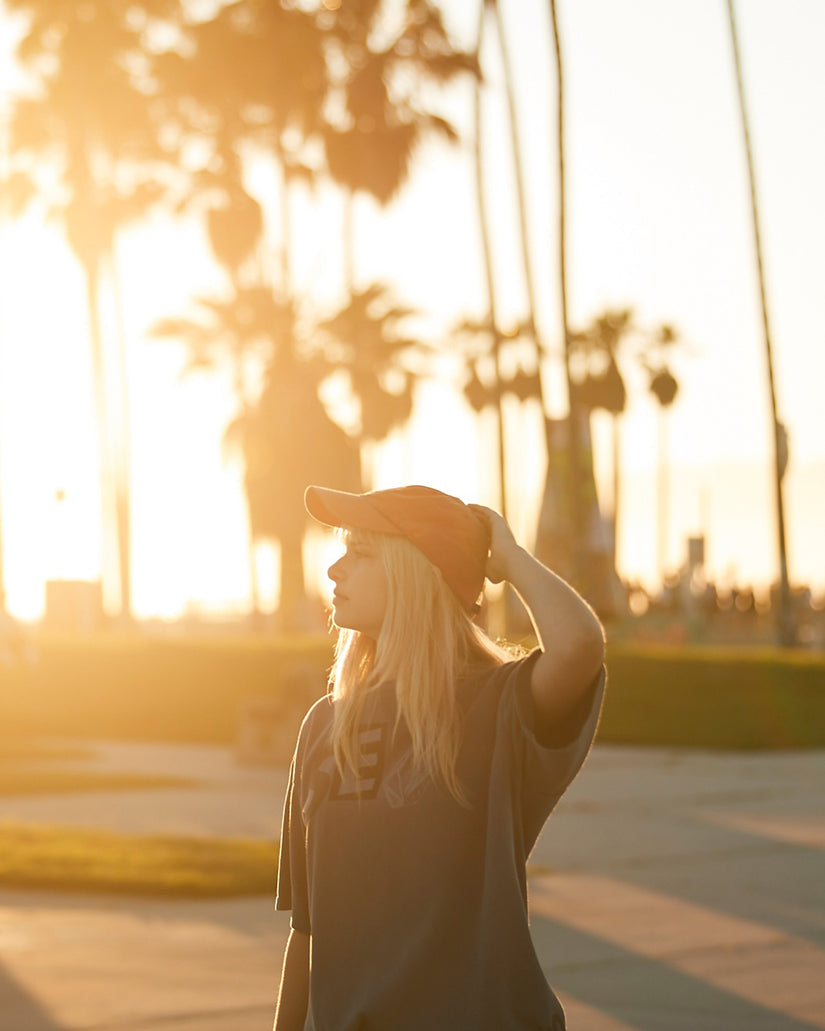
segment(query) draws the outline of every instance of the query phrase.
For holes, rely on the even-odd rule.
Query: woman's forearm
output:
[[[309,995],[310,937],[293,929],[290,933],[285,950],[281,980],[273,1031],[304,1031]]]
[[[542,564],[523,548],[517,547],[509,556],[507,578],[522,599],[531,617],[539,642],[544,650],[552,650],[564,646],[572,637],[585,646],[594,645],[600,651],[603,638],[601,625],[598,618],[586,601],[562,578]]]
[[[505,520],[497,513],[481,506],[473,506],[487,518],[490,531],[490,547],[487,575],[492,582],[508,581],[518,593],[530,615],[542,652],[533,667],[531,685],[536,710],[542,720],[550,724],[564,719],[576,706],[592,683],[604,660],[604,635],[599,619],[584,599],[568,584],[518,544]]]

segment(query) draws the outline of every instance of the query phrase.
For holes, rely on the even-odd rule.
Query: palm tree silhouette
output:
[[[409,420],[413,412],[414,386],[417,380],[426,375],[430,349],[405,333],[405,325],[415,311],[396,302],[387,284],[375,283],[365,289],[353,291],[334,314],[318,323],[317,328],[327,360],[344,378],[350,403],[358,412],[349,430],[358,442],[361,459],[361,480],[363,486],[372,485],[373,477],[368,458],[370,445],[382,440]]]
[[[669,366],[669,354],[679,341],[675,330],[670,324],[663,324],[653,333],[642,359],[649,376],[649,389],[658,402],[657,521],[657,567],[663,584],[667,575],[667,543],[669,524],[669,510],[670,484],[668,458],[668,413],[678,394],[678,383]]]
[[[216,165],[244,164],[253,153],[259,161],[274,156],[278,171],[278,214],[280,218],[280,288],[287,294],[291,284],[291,183],[314,176],[310,140],[319,133],[327,87],[324,35],[316,15],[276,0],[264,4],[253,0],[240,0],[219,8],[204,20],[180,25],[182,44],[156,55],[152,68],[166,112],[189,151],[200,156],[200,166],[190,181],[190,194],[197,195],[203,187],[212,194],[217,184],[209,179]],[[219,205],[226,212],[226,224],[231,223],[239,193],[231,190]]]
[[[568,398],[569,469],[568,486],[571,530],[572,567],[577,578],[585,577],[585,571],[581,568],[584,555],[584,543],[580,537],[585,521],[584,477],[593,477],[591,456],[588,470],[584,469],[585,456],[581,438],[581,417],[572,375],[572,345],[568,312],[567,267],[566,157],[565,142],[564,68],[556,2],[550,0],[549,7],[552,31],[556,73],[556,114],[558,201],[558,281],[564,352],[564,367]]]
[[[0,231],[4,227],[13,209],[10,196],[12,186],[9,168],[6,114],[5,109],[0,109]],[[3,528],[3,495],[2,486],[4,469],[0,462],[0,626],[8,614],[7,607],[4,561]],[[4,328],[2,314],[2,309],[0,305],[0,343],[2,339]]]
[[[195,301],[193,316],[164,319],[153,327],[153,336],[179,339],[189,350],[188,370],[215,369],[228,359],[233,371],[238,412],[225,433],[226,444],[240,454],[244,467],[244,482],[251,540],[277,540],[281,556],[280,627],[287,630],[304,627],[301,609],[304,587],[302,545],[306,524],[301,497],[308,482],[319,482],[343,489],[358,489],[360,482],[357,443],[330,417],[319,397],[319,389],[335,368],[316,347],[317,334],[307,325],[293,299],[279,299],[268,284],[230,288],[227,300],[202,298]],[[258,610],[253,562],[253,603]]]
[[[529,221],[525,179],[512,62],[500,0],[484,0],[485,5],[493,12],[503,69],[511,138],[511,153],[515,175],[516,195],[523,278],[527,299],[526,332],[535,347],[537,369],[541,369],[544,348],[539,336],[537,324],[537,305],[535,293],[535,278],[529,239]],[[540,371],[535,384],[542,411],[546,411]]]
[[[325,120],[321,131],[328,174],[343,190],[345,210],[344,252],[345,281],[350,292],[355,289],[353,205],[358,194],[367,195],[383,206],[391,202],[407,180],[416,151],[428,135],[454,142],[459,138],[454,125],[433,110],[427,96],[465,73],[478,74],[475,56],[454,48],[438,8],[427,0],[406,0],[392,18],[397,27],[388,31],[387,4],[380,0],[351,0],[328,13],[322,21],[328,48],[328,94]]]
[[[362,0],[340,5],[322,20],[328,47],[328,95],[321,135],[328,177],[341,188],[344,214],[343,243],[344,282],[348,297],[332,326],[340,342],[352,351],[349,366],[352,386],[358,394],[362,411],[361,443],[382,438],[395,426],[402,424],[411,415],[413,376],[395,362],[396,390],[387,389],[386,379],[397,355],[414,352],[411,340],[398,345],[385,316],[371,317],[377,300],[388,295],[385,283],[358,285],[354,254],[356,205],[359,194],[370,198],[383,208],[396,198],[408,179],[417,150],[428,136],[456,143],[458,135],[453,125],[433,110],[430,95],[462,74],[478,72],[475,57],[454,48],[437,7],[426,0],[408,0],[397,10],[393,31],[387,31],[387,5],[380,0]],[[367,458],[369,448],[362,446],[363,478],[367,485],[373,479]],[[377,377],[370,368],[382,370]]]
[[[303,586],[300,543],[305,522],[298,486],[314,478],[351,489],[359,486],[358,446],[382,437],[410,416],[414,369],[399,362],[401,353],[416,350],[399,326],[409,312],[394,303],[383,285],[354,290],[339,310],[324,321],[292,291],[290,182],[298,176],[313,177],[312,146],[322,140],[322,111],[328,88],[325,54],[341,24],[329,16],[316,18],[279,4],[262,5],[243,1],[186,30],[189,53],[163,54],[155,67],[182,134],[209,145],[201,167],[191,180],[186,205],[205,212],[210,245],[228,277],[229,295],[224,301],[199,300],[197,318],[164,320],[155,333],[185,339],[194,365],[210,365],[220,353],[233,355],[239,412],[227,435],[241,447],[252,538],[278,538],[282,557],[282,624],[291,623]],[[243,172],[251,147],[258,154],[271,152],[280,167],[281,260],[279,288],[272,286],[265,263],[257,260],[267,244],[260,206],[245,190]],[[359,414],[350,436],[331,418],[318,394],[335,369],[343,372]],[[257,349],[263,386],[250,392],[243,369]],[[388,175],[384,151],[370,163],[382,176]],[[402,58],[403,46],[385,58],[388,66]],[[215,72],[228,63],[227,84]],[[353,190],[376,185],[358,179]],[[285,88],[282,79],[288,69],[294,72]],[[362,30],[360,23],[347,29],[351,36]],[[393,173],[393,191],[403,182]]]
[[[478,221],[481,238],[485,294],[487,309],[487,322],[478,329],[488,337],[496,383],[502,382],[501,350],[504,337],[499,324],[497,309],[493,258],[485,195],[485,171],[482,147],[483,108],[482,103],[483,80],[480,74],[475,77],[473,96],[474,100],[473,110],[474,176]],[[496,417],[500,513],[507,519],[508,505],[506,475],[506,447],[502,391],[496,391],[494,398]],[[487,16],[487,3],[483,0],[479,5],[475,60],[480,69]],[[468,384],[470,404],[478,411],[486,403],[486,392],[480,397],[477,389],[481,383],[474,363]],[[473,398],[473,391],[479,401],[477,405]]]
[[[559,565],[558,544],[563,539],[565,574],[589,594],[597,591],[600,584],[586,585],[585,578],[600,579],[593,569],[585,568],[584,555],[586,526],[590,520],[592,506],[585,497],[585,481],[592,478],[592,456],[582,445],[582,418],[571,373],[571,347],[567,303],[566,256],[566,218],[563,69],[555,2],[550,4],[554,52],[556,61],[557,111],[558,210],[559,292],[565,375],[568,395],[568,416],[564,427],[548,417],[541,374],[541,370],[547,351],[538,331],[534,272],[529,240],[529,218],[513,72],[513,62],[500,0],[481,0],[494,15],[503,69],[511,138],[511,151],[514,169],[523,277],[527,299],[525,334],[535,348],[537,374],[533,378],[534,394],[545,416],[545,439],[549,462],[536,545],[538,555]],[[560,493],[559,484],[549,482],[558,478],[559,470],[554,467],[561,451],[565,489]]]
[[[583,360],[586,371],[582,378],[572,385],[578,408],[589,412],[600,408],[611,416],[612,490],[611,536],[613,553],[613,565],[615,570],[619,523],[618,519],[621,491],[621,417],[626,407],[627,393],[623,375],[620,369],[620,354],[624,342],[635,329],[632,309],[609,309],[594,318],[584,329],[570,332],[570,363],[574,364],[579,355]]]
[[[155,169],[167,160],[158,145],[147,96],[142,31],[146,24],[100,0],[74,5],[44,5],[31,0],[10,0],[7,7],[28,17],[28,30],[19,44],[16,55],[37,87],[35,93],[15,100],[11,114],[9,147],[13,171],[31,185],[21,204],[44,199],[51,214],[63,222],[64,234],[84,273],[92,363],[104,529],[117,543],[121,616],[131,616],[129,421],[128,388],[121,347],[106,332],[101,311],[103,295],[116,291],[115,244],[119,227],[144,214],[164,193]],[[117,399],[107,393],[106,384],[110,365],[119,386]],[[54,170],[53,183],[44,186],[42,171],[47,164]],[[102,549],[104,582],[107,578],[107,549]],[[109,521],[110,505],[115,510],[114,526]],[[140,5],[134,5],[132,16],[140,14]]]

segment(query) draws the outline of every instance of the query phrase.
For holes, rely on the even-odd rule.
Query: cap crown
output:
[[[405,537],[440,570],[444,579],[466,610],[472,609],[483,587],[489,544],[489,532],[485,521],[460,499],[426,486],[412,485],[358,494],[354,494],[312,486],[305,493],[306,508],[313,517],[327,525],[367,530]]]

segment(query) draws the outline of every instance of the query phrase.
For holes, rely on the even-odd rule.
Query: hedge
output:
[[[324,691],[333,648],[327,636],[285,640],[253,638],[156,638],[136,636],[86,639],[39,638],[36,642],[37,660],[0,668],[0,733],[207,743],[236,743],[243,711],[261,701],[277,721],[282,733],[281,752],[287,757],[303,713]],[[825,655],[821,653],[755,649],[704,649],[617,645],[608,647],[609,685],[598,739],[616,743],[743,749],[825,747]]]
[[[825,653],[756,648],[636,647],[619,645],[608,647],[609,686],[598,739],[618,743],[738,749],[775,749],[825,746]]]
[[[260,638],[161,638],[103,635],[92,638],[37,638],[34,643],[32,658],[0,670],[0,732],[189,743],[225,743],[235,741],[244,707],[263,700],[273,711],[292,745],[303,714],[326,689],[327,672],[332,660],[332,644],[326,636],[284,640]]]

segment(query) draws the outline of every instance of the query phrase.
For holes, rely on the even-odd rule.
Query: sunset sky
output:
[[[769,583],[777,571],[766,376],[744,161],[725,0],[559,0],[566,77],[570,318],[576,328],[609,306],[632,306],[643,324],[673,323],[686,343],[674,366],[681,388],[668,428],[671,480],[668,566],[681,564],[686,534],[707,533],[709,574],[726,583]],[[191,297],[221,287],[198,227],[157,218],[123,238],[120,249],[132,403],[135,609],[139,615],[173,617],[188,611],[244,611],[249,595],[246,532],[239,466],[222,453],[222,433],[234,410],[228,382],[217,376],[180,377],[184,353],[174,344],[146,339],[147,328],[160,317],[183,314]],[[757,168],[780,414],[791,435],[786,500],[791,579],[825,593],[825,344],[821,304],[825,274],[825,133],[821,130],[825,101],[825,5],[818,0],[740,0],[737,9]],[[0,227],[0,495],[8,608],[23,619],[40,615],[47,578],[97,578],[100,566],[99,514],[82,274],[56,231],[33,215]],[[387,213],[359,202],[356,257],[359,282],[389,277],[401,299],[422,309],[421,334],[438,342],[455,319],[482,311],[482,282],[468,142],[461,149],[424,148],[408,188]],[[544,0],[510,0],[508,32],[517,61],[519,114],[529,180],[530,226],[542,331],[552,349],[561,341],[556,278],[554,96],[549,22]],[[473,501],[496,502],[493,427],[475,422],[447,380],[451,363],[444,361],[444,380],[422,390],[413,427],[376,455],[377,486],[422,481]],[[652,585],[657,581],[655,503],[657,412],[639,373],[629,376],[629,407],[623,430],[620,568]],[[515,319],[523,304],[507,134],[498,63],[488,54],[486,147],[502,306]],[[321,305],[332,306],[341,287],[340,202],[331,191],[300,198],[295,215],[299,288]],[[530,543],[543,478],[536,412],[512,410],[508,426],[512,455],[509,482],[517,532]],[[461,43],[473,45],[476,3],[444,0],[447,20]],[[471,100],[468,88],[446,98],[445,110],[469,130]],[[600,488],[609,502],[609,455],[600,424],[596,426]],[[8,28],[1,25],[0,89],[12,88]],[[262,201],[275,196],[269,168],[260,167],[249,182]]]

